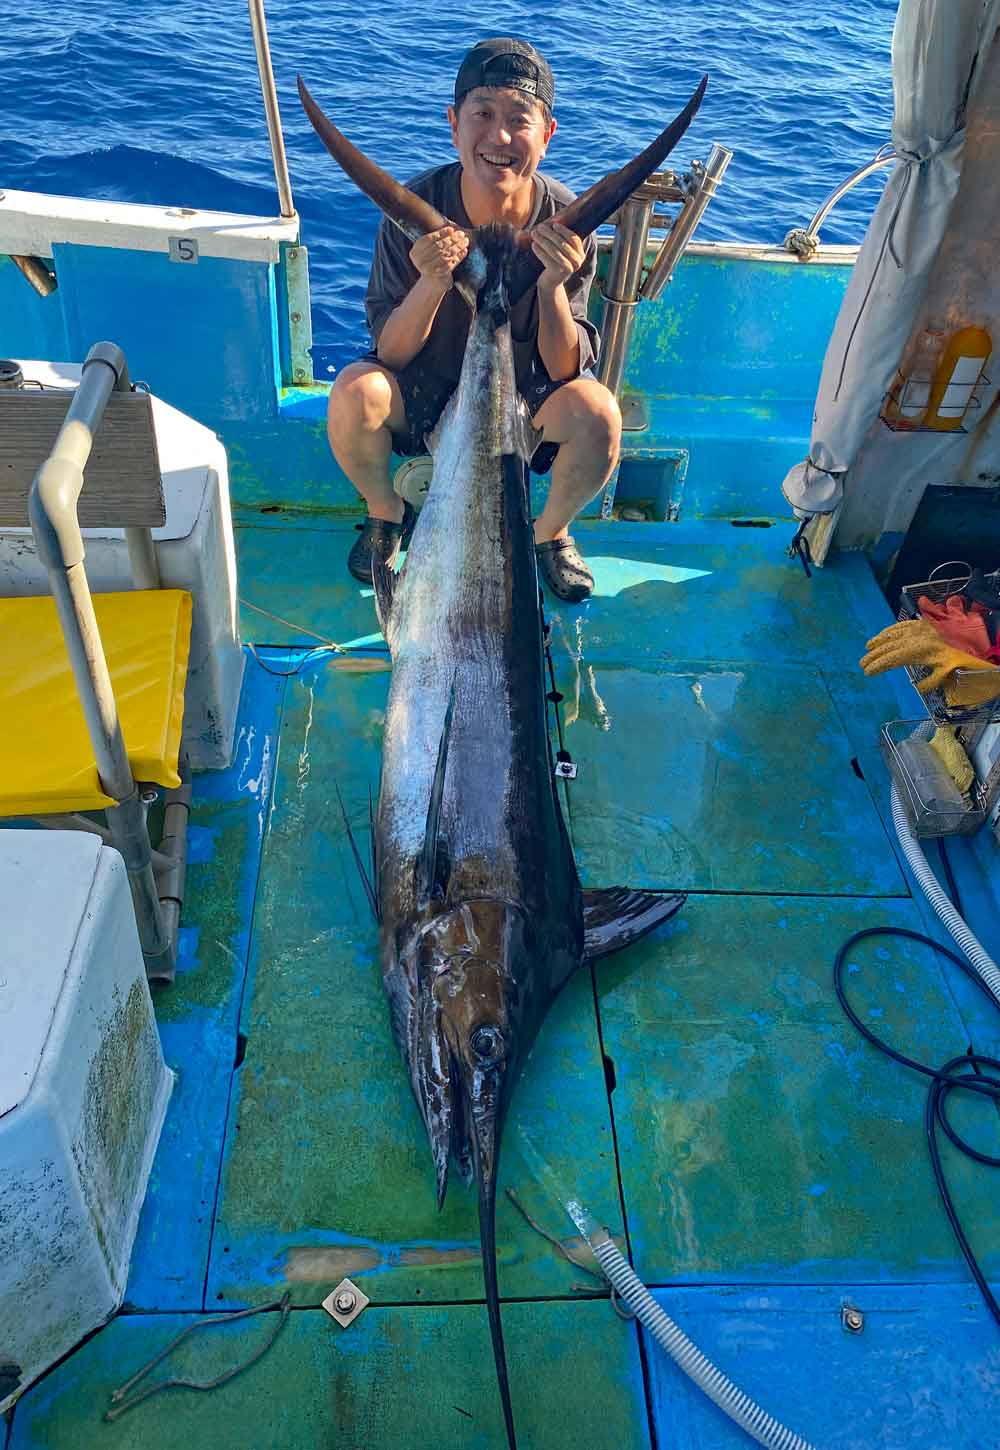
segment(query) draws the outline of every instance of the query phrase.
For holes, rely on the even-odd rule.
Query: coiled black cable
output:
[[[1000,1306],[984,1276],[958,1216],[942,1165],[937,1131],[939,1126],[957,1149],[977,1162],[993,1167],[1000,1167],[1000,1157],[985,1154],[963,1139],[948,1118],[945,1104],[955,1090],[974,1092],[1000,1104],[1000,1061],[971,1051],[951,1059],[940,1069],[934,1069],[905,1055],[880,1038],[863,1022],[849,1002],[843,980],[844,965],[852,948],[862,940],[875,937],[901,937],[929,946],[959,967],[996,1008],[997,1003],[988,987],[966,960],[929,936],[902,927],[875,927],[856,932],[841,947],[834,962],[834,986],[842,1009],[860,1034],[886,1056],[930,1079],[924,1121],[929,1154],[935,1179],[948,1219],[960,1248],[986,1304],[996,1322],[1000,1326]]]

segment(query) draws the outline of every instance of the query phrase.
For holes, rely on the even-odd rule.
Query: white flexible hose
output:
[[[919,884],[935,912],[1000,1006],[1000,970],[967,925],[940,886],[911,827],[895,783],[892,784],[891,807],[894,826],[902,850]]]
[[[812,1450],[810,1443],[781,1425],[728,1379],[686,1336],[658,1305],[609,1236],[594,1235],[591,1246],[603,1271],[628,1306],[661,1346],[704,1393],[754,1440],[775,1450]]]

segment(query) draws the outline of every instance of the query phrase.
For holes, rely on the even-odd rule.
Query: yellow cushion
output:
[[[0,600],[0,816],[34,815],[98,809],[115,803],[103,793],[53,598],[15,598]],[[191,595],[181,590],[160,590],[94,595],[94,607],[134,778],[172,788],[180,784],[177,771],[191,628]]]

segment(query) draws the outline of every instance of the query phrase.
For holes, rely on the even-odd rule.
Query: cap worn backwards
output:
[[[551,110],[554,104],[554,79],[549,65],[535,48],[526,41],[508,37],[498,37],[478,42],[463,59],[455,82],[455,106],[459,105],[462,99],[469,91],[478,86],[512,88],[533,96]]]

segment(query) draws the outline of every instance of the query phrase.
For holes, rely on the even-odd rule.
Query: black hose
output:
[[[964,959],[932,938],[905,928],[877,927],[856,932],[841,947],[834,962],[834,985],[840,1005],[859,1033],[883,1054],[930,1079],[925,1114],[925,1131],[932,1168],[945,1211],[959,1246],[988,1308],[996,1322],[1000,1326],[1000,1306],[984,1276],[957,1213],[942,1165],[937,1130],[939,1126],[958,1150],[977,1162],[993,1167],[1000,1167],[1000,1158],[983,1153],[964,1140],[947,1117],[946,1104],[951,1093],[957,1090],[977,1093],[1000,1104],[1000,1061],[969,1049],[966,1054],[953,1058],[937,1070],[906,1056],[881,1039],[861,1020],[848,1000],[843,980],[844,963],[853,946],[866,938],[890,936],[901,937],[929,946],[960,968],[995,1008],[997,1004],[984,981]]]

